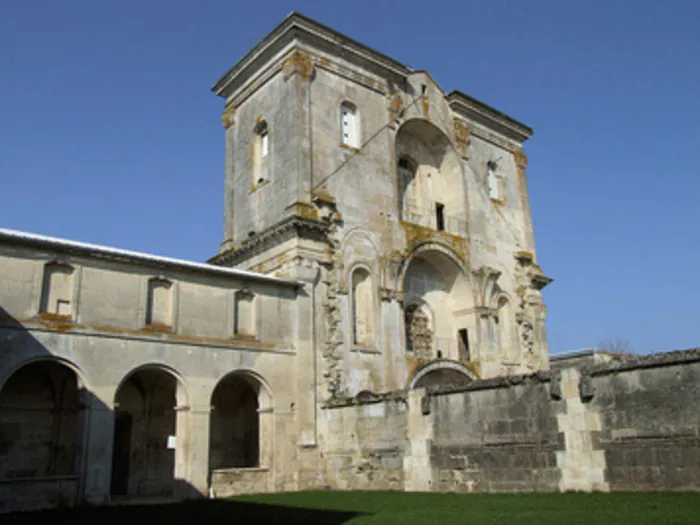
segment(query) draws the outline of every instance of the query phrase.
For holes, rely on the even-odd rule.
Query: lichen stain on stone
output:
[[[468,241],[466,238],[454,235],[447,232],[435,230],[417,225],[406,221],[400,221],[403,227],[406,235],[407,245],[407,250],[402,255],[406,258],[409,253],[424,244],[433,243],[442,245],[448,248],[458,256],[462,263],[466,265],[468,261]]]

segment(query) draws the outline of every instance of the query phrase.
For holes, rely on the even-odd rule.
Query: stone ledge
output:
[[[700,361],[700,347],[695,349],[681,350],[647,355],[631,356],[626,356],[622,359],[586,367],[582,371],[582,375],[599,376],[609,375],[614,373],[639,369],[653,368],[693,363]]]

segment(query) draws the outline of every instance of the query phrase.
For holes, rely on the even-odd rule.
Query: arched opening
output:
[[[420,377],[415,383],[413,388],[420,388],[432,386],[462,386],[467,384],[472,381],[470,377],[456,370],[448,368],[442,368],[431,371]]]
[[[514,361],[517,357],[518,348],[515,342],[515,325],[513,311],[508,297],[503,295],[498,298],[497,303],[498,314],[496,318],[498,332],[499,350],[504,359],[510,362]]]
[[[79,394],[78,379],[74,371],[62,364],[49,360],[30,363],[17,370],[7,381],[0,392],[0,478],[36,478],[56,476],[76,476],[80,449],[79,420]]]
[[[470,371],[459,363],[448,361],[438,361],[429,364],[418,370],[409,383],[409,388],[421,388],[433,386],[463,386],[471,382],[474,378]]]
[[[175,486],[176,447],[180,432],[177,423],[177,414],[178,394],[181,386],[175,376],[161,368],[145,368],[132,373],[120,386],[115,397],[115,420],[113,448],[111,493],[116,496],[172,496]]]
[[[401,220],[425,227],[463,236],[467,234],[466,197],[461,161],[450,141],[440,129],[430,122],[420,119],[412,119],[403,124],[397,133],[396,144],[398,186],[399,190],[398,202]]]
[[[233,468],[255,468],[261,465],[259,398],[260,385],[253,379],[242,374],[230,374],[219,383],[212,394],[210,424],[210,466],[211,470]]]
[[[355,105],[347,101],[341,103],[340,112],[341,144],[354,148],[360,148],[360,135],[359,114]]]
[[[373,288],[370,273],[364,268],[357,268],[352,273],[351,279],[352,283],[352,294],[351,298],[352,304],[353,343],[362,346],[371,346],[373,342],[373,325],[374,305]]]
[[[441,358],[457,360],[464,358],[464,348],[468,330],[473,328],[472,323],[467,314],[473,305],[473,298],[468,279],[461,267],[453,258],[439,250],[430,248],[417,253],[410,262],[403,276],[403,290],[405,295],[404,312],[406,350],[416,358],[420,364]]]
[[[257,124],[254,129],[253,160],[253,172],[254,176],[252,181],[254,185],[260,184],[268,181],[269,177],[270,138],[269,129],[267,122],[263,120]]]

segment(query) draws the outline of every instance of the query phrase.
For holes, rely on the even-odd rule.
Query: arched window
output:
[[[496,163],[493,161],[489,161],[487,164],[487,182],[488,186],[489,198],[493,200],[500,201],[502,200],[502,193],[501,182],[499,178],[496,174]]]
[[[501,296],[498,300],[498,330],[499,350],[502,358],[511,359],[515,357],[517,348],[515,344],[514,325],[514,317],[510,302],[507,297]]]
[[[148,298],[146,316],[146,325],[155,328],[169,329],[172,325],[172,284],[169,280],[159,277],[149,279],[148,284]]]
[[[254,184],[260,184],[269,180],[269,159],[270,153],[269,130],[266,121],[261,121],[255,128],[255,140],[253,150],[255,158],[253,163],[254,179]]]
[[[366,346],[370,346],[373,341],[373,298],[371,277],[368,271],[363,268],[358,268],[352,274],[352,298],[353,340],[354,344]]]
[[[354,148],[360,148],[360,138],[359,115],[356,106],[349,102],[345,102],[341,105],[340,112],[341,144]]]
[[[73,277],[74,271],[73,267],[67,264],[56,262],[52,262],[45,265],[40,312],[42,313],[70,317],[73,313]]]

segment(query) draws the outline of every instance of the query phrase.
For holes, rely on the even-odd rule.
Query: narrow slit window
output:
[[[269,129],[266,122],[262,121],[256,126],[255,131],[254,156],[254,162],[253,171],[254,175],[253,182],[257,184],[263,183],[269,179],[269,168],[270,142]]]
[[[487,182],[488,186],[489,198],[496,200],[501,200],[500,182],[495,172],[496,166],[494,162],[490,161],[487,165]]]
[[[436,203],[436,229],[440,231],[445,231],[445,227],[444,204],[440,203]]]

